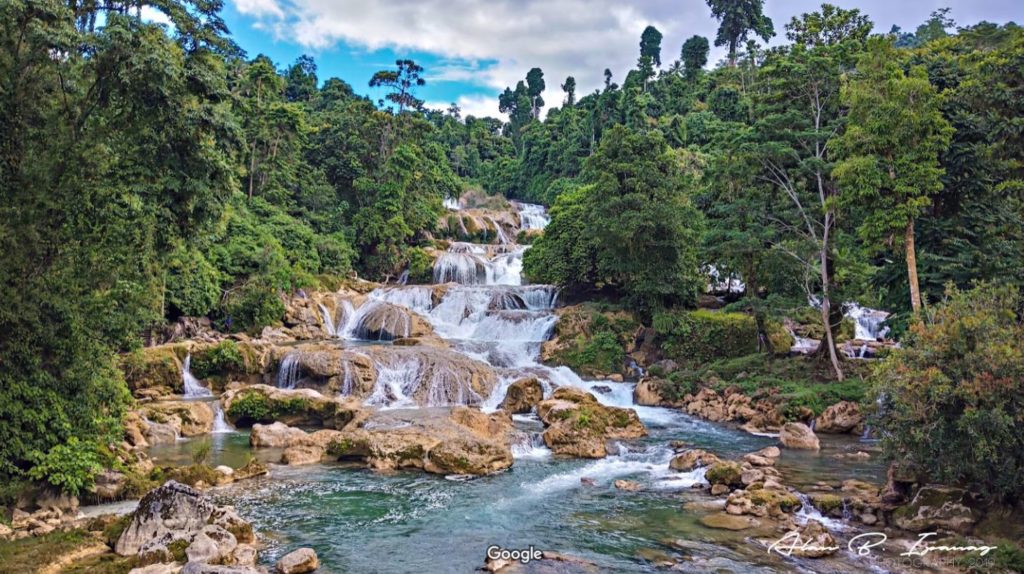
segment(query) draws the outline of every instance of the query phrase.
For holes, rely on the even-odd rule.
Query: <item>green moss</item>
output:
[[[666,356],[680,364],[694,366],[721,359],[742,356],[757,352],[758,348],[758,334],[756,322],[753,317],[742,313],[732,313],[701,309],[693,311],[677,311],[665,312],[655,315],[653,323]]]
[[[621,372],[628,349],[632,344],[633,335],[640,325],[631,314],[607,305],[585,304],[565,312],[556,326],[555,336],[563,343],[564,347],[556,351],[550,360],[554,363],[567,366],[580,373],[590,376],[602,376]]]
[[[790,512],[796,510],[801,506],[801,502],[795,495],[788,493],[784,493],[772,490],[761,489],[752,491],[749,493],[751,501],[754,505],[761,506],[777,506],[784,512]]]
[[[828,494],[821,494],[823,495],[814,496],[812,500],[814,506],[824,514],[828,514],[842,507],[842,500],[839,496]]]
[[[248,372],[244,355],[235,341],[225,340],[212,347],[195,351],[192,356],[191,367],[193,375],[200,379],[217,378],[223,379],[232,374],[244,374]]]
[[[166,546],[176,562],[187,562],[186,550],[189,545],[188,540],[175,540]]]
[[[66,532],[56,531],[43,536],[25,538],[15,541],[0,542],[0,574],[24,574],[30,572],[36,572],[41,567],[79,548],[95,544],[98,540],[85,530],[73,530]]]
[[[705,475],[706,480],[712,484],[723,484],[729,486],[738,486],[742,484],[741,480],[742,468],[737,464],[733,462],[718,462],[709,467]]]
[[[131,522],[133,515],[130,513],[119,517],[114,521],[103,529],[103,538],[109,546],[114,547],[123,532]]]
[[[276,421],[282,417],[296,415],[315,410],[308,400],[298,397],[280,401],[272,400],[265,395],[257,391],[251,392],[245,392],[234,400],[226,413],[229,419],[237,425],[244,426],[250,426],[256,423],[268,423]]]

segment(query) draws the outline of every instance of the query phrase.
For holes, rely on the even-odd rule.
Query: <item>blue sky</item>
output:
[[[223,15],[236,41],[251,57],[263,52],[283,68],[305,52],[317,60],[320,80],[336,76],[348,81],[357,91],[377,99],[383,94],[367,85],[374,71],[393,67],[396,58],[413,58],[426,69],[427,85],[417,94],[436,108],[457,101],[466,113],[497,115],[497,96],[503,88],[522,78],[530,67],[539,66],[545,71],[547,103],[557,105],[562,93],[558,85],[570,74],[576,78],[581,94],[601,86],[605,66],[620,80],[637,59],[640,32],[650,23],[664,33],[662,60],[666,66],[678,57],[679,47],[686,38],[696,33],[713,39],[717,26],[703,0],[645,0],[627,3],[615,0],[229,0]],[[876,23],[876,30],[887,31],[893,23],[911,31],[938,7],[950,6],[953,18],[961,25],[985,20],[997,22],[1024,21],[1024,4],[1017,0],[862,0],[833,2],[845,8],[858,7]],[[778,34],[771,43],[783,41],[783,26],[792,16],[817,9],[821,2],[806,0],[765,0],[766,13],[773,19]],[[724,56],[724,49],[714,48],[712,63]]]

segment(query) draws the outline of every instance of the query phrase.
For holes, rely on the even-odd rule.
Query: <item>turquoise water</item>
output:
[[[801,570],[800,564],[767,555],[763,547],[748,539],[749,534],[708,529],[698,524],[700,514],[682,509],[685,502],[711,500],[687,480],[672,480],[690,475],[668,471],[669,440],[680,440],[725,456],[735,456],[776,443],[774,438],[758,437],[661,409],[641,409],[652,436],[622,444],[618,454],[596,461],[552,457],[518,458],[511,471],[461,482],[419,472],[377,473],[350,465],[272,466],[271,477],[249,481],[213,491],[220,502],[235,505],[266,539],[261,559],[269,564],[287,552],[306,545],[316,550],[327,572],[405,573],[410,572],[471,572],[483,564],[486,548],[493,544],[508,548],[534,548],[578,556],[594,562],[602,572],[654,572],[658,560],[682,561],[687,572],[772,572]],[[839,480],[856,476],[879,480],[883,473],[879,463],[848,462],[832,458],[831,454],[860,446],[855,440],[825,438],[825,447],[820,454],[785,451],[779,465],[787,478],[803,476],[816,480]],[[249,454],[246,432],[214,435],[213,463],[240,466]],[[191,448],[189,440],[154,449],[151,454],[162,461],[187,461]],[[641,492],[621,492],[611,485],[618,478],[636,480],[645,487]],[[258,449],[255,456],[271,463],[277,459],[280,451]],[[516,424],[531,430],[535,423],[521,418]],[[581,483],[581,477],[593,480],[593,486]]]

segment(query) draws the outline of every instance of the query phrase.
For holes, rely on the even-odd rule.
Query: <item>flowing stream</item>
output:
[[[497,408],[509,384],[524,376],[538,377],[548,394],[556,386],[575,386],[593,393],[602,404],[634,408],[651,433],[644,439],[614,444],[610,457],[594,460],[554,457],[539,438],[543,426],[533,414],[513,417],[522,437],[513,447],[515,465],[505,473],[459,482],[420,472],[377,473],[342,463],[304,467],[274,467],[271,478],[244,482],[218,490],[219,498],[237,507],[259,531],[271,533],[261,559],[270,562],[299,546],[313,546],[329,572],[472,572],[483,564],[485,548],[495,543],[507,548],[535,548],[583,557],[608,572],[654,572],[658,559],[686,560],[688,572],[779,572],[790,567],[746,539],[743,533],[707,529],[699,524],[699,514],[682,510],[682,502],[708,500],[693,486],[705,484],[703,470],[680,474],[667,468],[674,453],[668,444],[677,439],[729,458],[773,444],[775,440],[696,420],[675,410],[634,405],[632,383],[584,380],[566,367],[548,367],[539,362],[540,347],[553,331],[558,291],[550,285],[522,285],[522,246],[455,243],[434,267],[435,279],[456,283],[435,303],[429,286],[387,286],[372,292],[363,307],[379,303],[404,306],[424,316],[454,350],[492,365],[500,380],[489,397],[447,394],[447,402],[479,404],[486,410]],[[416,407],[405,397],[418,365],[397,358],[378,371],[379,389],[367,402],[392,407]],[[851,463],[817,454],[793,461],[810,470],[807,481],[851,477]],[[215,435],[214,464],[235,462],[249,449],[245,432]],[[357,338],[360,310],[346,308],[338,319],[324,322],[341,338]],[[548,220],[541,206],[518,204],[523,229],[542,229]],[[293,388],[299,375],[294,360],[285,359],[278,375],[278,387]],[[156,459],[188,456],[182,445],[169,445],[152,453]],[[642,483],[642,492],[617,492],[612,483],[621,477]],[[255,451],[257,456],[273,462],[280,453]],[[863,471],[876,478],[880,468]]]

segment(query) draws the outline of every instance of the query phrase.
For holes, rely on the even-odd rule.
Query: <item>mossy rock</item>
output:
[[[720,359],[744,356],[758,351],[758,332],[755,318],[746,314],[699,309],[694,311],[673,311],[656,314],[653,323],[665,355],[680,364],[697,365]]]
[[[771,508],[776,507],[783,512],[792,512],[800,508],[802,504],[798,497],[792,493],[763,489],[748,491],[752,503],[757,506],[762,506]]]
[[[818,494],[813,494],[809,497],[813,506],[819,510],[822,514],[829,515],[837,512],[841,512],[843,502],[842,498],[833,494],[822,493]]]
[[[187,345],[173,344],[139,349],[123,355],[120,362],[126,383],[133,392],[144,389],[161,388],[167,388],[175,392],[181,392],[183,387],[183,361],[188,352]]]
[[[720,484],[732,487],[738,487],[742,485],[741,474],[742,476],[742,469],[740,465],[734,462],[727,461],[713,463],[708,469],[704,477],[711,485]]]
[[[788,355],[795,342],[794,338],[785,327],[782,323],[775,321],[767,321],[766,328],[769,342],[775,354],[781,356]]]

